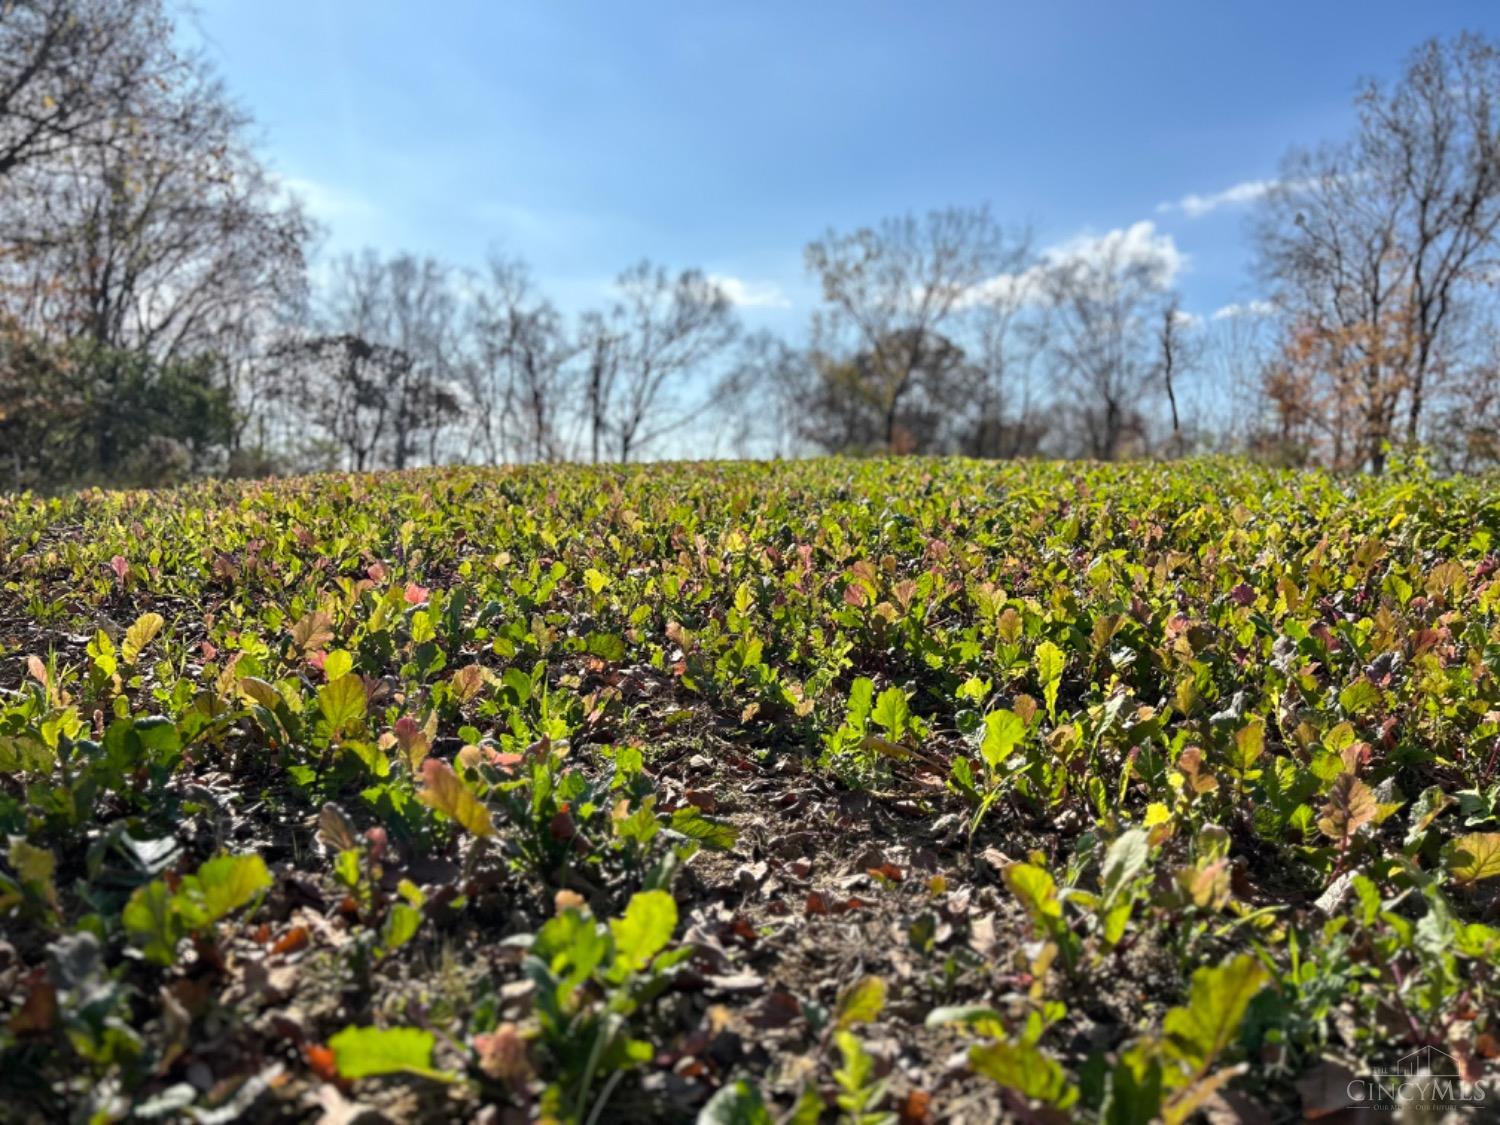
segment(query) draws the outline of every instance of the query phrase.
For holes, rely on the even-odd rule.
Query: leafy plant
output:
[[[134,891],[121,914],[122,924],[148,960],[165,967],[175,962],[178,944],[184,937],[211,938],[215,924],[240,909],[256,902],[273,881],[259,855],[222,855],[206,861],[193,874],[182,876],[174,887],[165,880],[156,880]]]
[[[524,968],[535,987],[540,1047],[551,1056],[556,1075],[543,1100],[548,1114],[578,1121],[596,1120],[622,1075],[652,1058],[651,1044],[630,1034],[631,1019],[666,989],[671,979],[670,970],[690,955],[690,949],[665,950],[677,926],[677,909],[671,895],[657,889],[634,894],[622,916],[602,925],[574,906],[568,906],[543,926],[532,942]]]

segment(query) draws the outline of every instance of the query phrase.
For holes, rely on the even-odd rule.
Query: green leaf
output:
[[[343,885],[351,889],[355,888],[359,885],[361,877],[360,868],[361,850],[355,846],[341,850],[333,868],[335,876]]]
[[[881,977],[870,975],[857,982],[841,996],[836,1010],[835,1027],[842,1030],[876,1019],[884,1007],[886,995],[886,984]]]
[[[738,836],[737,829],[732,825],[711,819],[694,806],[685,806],[674,811],[671,820],[671,828],[684,836],[716,850],[729,850],[734,847]]]
[[[587,917],[575,909],[567,909],[544,924],[532,944],[531,953],[544,964],[548,972],[560,978],[557,997],[562,1000],[589,977],[610,952],[610,939],[591,917]]]
[[[323,671],[325,679],[329,684],[352,672],[354,664],[353,657],[348,651],[341,649],[328,651],[324,660]]]
[[[825,1103],[815,1084],[808,1084],[803,1086],[791,1113],[783,1122],[783,1125],[817,1125],[822,1119]]]
[[[1427,831],[1435,819],[1447,808],[1457,802],[1439,786],[1430,786],[1421,793],[1411,808],[1409,828],[1404,843],[1408,849],[1419,848]]]
[[[899,741],[905,734],[910,714],[908,701],[903,690],[898,687],[892,686],[881,693],[870,716],[886,733],[887,737],[893,741]]]
[[[1060,1109],[1066,1109],[1077,1100],[1078,1090],[1068,1082],[1061,1066],[1033,1045],[1022,1043],[997,1042],[970,1048],[968,1059],[973,1071],[1023,1095]]]
[[[773,1120],[757,1087],[742,1079],[732,1084],[723,1086],[701,1109],[696,1120],[699,1125],[773,1125]]]
[[[50,850],[29,843],[23,836],[13,836],[10,840],[7,859],[20,878],[21,884],[43,900],[55,910],[58,904],[54,880],[56,868],[56,858]]]
[[[420,925],[422,918],[421,911],[406,903],[393,903],[382,927],[381,946],[387,952],[400,948],[414,936]]]
[[[532,691],[532,680],[521,668],[510,666],[504,672],[501,678],[503,687],[514,695],[516,705],[525,704],[530,698]]]
[[[1007,886],[1020,902],[1036,925],[1045,925],[1048,919],[1060,918],[1062,910],[1053,878],[1046,870],[1026,863],[1008,864],[1003,871],[1003,878]]]
[[[329,727],[330,734],[336,734],[357,728],[363,721],[368,707],[363,679],[353,674],[346,674],[329,682],[319,689],[318,696],[320,710]]]
[[[163,881],[157,880],[136,889],[128,901],[121,915],[122,924],[133,942],[143,947],[144,956],[156,965],[169,966],[173,962],[178,941],[184,936],[184,929],[174,907],[173,896]]]
[[[148,716],[135,719],[133,725],[134,732],[144,747],[154,752],[160,761],[162,755],[173,755],[182,748],[181,736],[176,726],[170,719],[160,716]]]
[[[985,731],[980,747],[981,754],[991,769],[998,768],[1010,755],[1015,746],[1023,740],[1025,733],[1025,722],[1017,715],[1008,709],[1000,709],[985,715]]]
[[[1105,1125],[1150,1125],[1158,1120],[1161,1114],[1163,1077],[1160,1057],[1153,1042],[1140,1043],[1123,1053],[1109,1077],[1107,1093],[1099,1115]]]
[[[122,922],[133,941],[141,945],[148,960],[163,966],[172,964],[178,940],[190,933],[201,931],[257,898],[260,892],[272,884],[272,878],[260,856],[252,854],[241,856],[219,856],[205,862],[196,873],[184,877],[177,893],[170,892],[165,881],[159,879],[136,889],[122,913]]]
[[[1206,1068],[1224,1052],[1236,1035],[1248,1005],[1269,979],[1266,971],[1252,955],[1243,954],[1221,967],[1203,967],[1193,973],[1188,1005],[1171,1009],[1166,1015],[1163,1026],[1167,1042],[1194,1071]]]
[[[7,860],[23,881],[41,886],[51,885],[56,869],[56,859],[51,851],[31,844],[24,837],[16,836],[10,840]]]
[[[8,774],[25,771],[49,773],[56,761],[56,753],[42,739],[27,735],[15,736],[0,736],[0,773]]]
[[[636,893],[630,900],[622,918],[610,920],[609,926],[615,942],[615,971],[640,972],[650,961],[670,940],[678,921],[677,907],[671,895],[661,889]]]
[[[206,861],[198,870],[196,875],[184,880],[184,892],[191,886],[202,909],[205,923],[215,922],[252,901],[264,889],[272,884],[272,878],[264,862],[257,854],[239,856],[221,856]]]
[[[1381,690],[1368,679],[1362,677],[1347,686],[1339,692],[1338,699],[1341,708],[1346,714],[1357,715],[1369,710],[1381,702]]]
[[[1061,649],[1050,641],[1043,641],[1038,645],[1035,655],[1035,665],[1039,681],[1043,687],[1044,699],[1048,709],[1049,716],[1055,717],[1056,703],[1060,681],[1065,665],[1065,656]]]
[[[1234,751],[1231,757],[1232,764],[1239,773],[1245,774],[1264,752],[1265,724],[1262,719],[1255,719],[1237,732],[1234,737]]]
[[[595,632],[588,635],[585,643],[587,652],[610,662],[619,662],[623,660],[627,651],[624,639],[616,634]]]
[[[1137,828],[1122,833],[1111,845],[1106,854],[1101,873],[1101,884],[1106,905],[1112,904],[1115,899],[1144,868],[1149,858],[1149,835],[1146,830]]]
[[[341,1078],[351,1079],[399,1073],[406,1073],[444,1081],[454,1080],[452,1075],[435,1070],[431,1064],[435,1038],[432,1032],[416,1028],[382,1028],[348,1026],[329,1040],[328,1045],[334,1054],[336,1067]]]
[[[847,721],[851,727],[862,731],[872,709],[874,696],[874,681],[867,677],[858,677],[851,684],[847,712]]]

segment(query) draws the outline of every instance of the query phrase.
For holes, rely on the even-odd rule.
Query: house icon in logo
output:
[[[1383,1076],[1414,1076],[1424,1074],[1436,1076],[1460,1076],[1460,1071],[1454,1059],[1445,1053],[1431,1046],[1425,1046],[1399,1059],[1394,1070],[1374,1072]]]

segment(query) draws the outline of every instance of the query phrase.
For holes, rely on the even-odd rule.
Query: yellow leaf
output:
[[[274,686],[261,678],[246,676],[239,678],[237,686],[241,695],[269,709],[274,709],[282,699]]]
[[[483,688],[485,681],[484,669],[479,664],[471,664],[461,668],[455,672],[452,678],[452,685],[460,701],[466,703],[473,699]]]
[[[165,624],[164,617],[154,612],[149,612],[140,616],[126,632],[121,648],[121,657],[127,665],[135,666],[141,652],[161,631]]]
[[[430,807],[448,815],[472,834],[482,837],[493,836],[495,832],[488,808],[478,800],[446,762],[435,758],[427,758],[422,765],[422,774],[425,787],[417,793],[418,799]]]
[[[1500,832],[1472,833],[1456,839],[1449,846],[1447,857],[1448,869],[1458,884],[1467,885],[1486,879],[1500,876]]]
[[[870,975],[860,980],[840,997],[836,1015],[836,1025],[841,1031],[857,1024],[871,1022],[878,1017],[884,1006],[886,997],[886,984],[881,977]]]

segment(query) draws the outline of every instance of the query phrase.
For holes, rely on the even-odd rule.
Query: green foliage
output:
[[[213,1034],[254,1043],[275,1021],[254,1005],[293,978],[325,982],[362,1010],[314,1021],[307,1052],[345,1024],[418,1024],[440,1043],[476,1044],[464,1081],[517,1107],[584,1120],[657,1065],[723,1088],[723,1113],[784,1118],[790,1095],[704,1057],[718,1030],[680,1022],[743,1001],[744,956],[775,958],[877,920],[895,925],[842,995],[799,995],[773,1012],[814,1056],[807,1106],[840,1099],[846,1116],[883,1115],[904,1095],[905,1065],[884,1091],[878,1038],[925,1019],[963,1040],[1004,1105],[1100,1121],[1183,1119],[1224,1084],[1274,1105],[1326,1057],[1385,1060],[1427,1043],[1477,1058],[1496,1028],[1500,698],[1500,506],[1485,482],[1430,480],[1415,467],[1378,482],[1270,472],[1224,461],[1123,467],[916,461],[607,469],[447,470],[0,501],[0,921],[23,962],[0,1014],[0,1064],[64,1092],[42,1115],[90,1117],[96,1089],[146,1105]],[[834,875],[819,852],[861,837],[855,869]],[[53,947],[79,952],[79,984],[52,980]],[[271,885],[261,854],[284,876],[269,910],[231,927]],[[977,906],[997,872],[1012,908]],[[1095,1011],[1102,980],[1114,982],[1108,1023]],[[535,989],[529,1007],[513,1001],[520,973]]]
[[[989,1078],[1029,1099],[1065,1110],[1077,1100],[1078,1092],[1067,1080],[1061,1066],[1033,1045],[998,1042],[971,1048],[968,1062],[974,1071]]]
[[[207,860],[194,874],[183,876],[174,891],[164,880],[155,880],[134,892],[122,913],[123,925],[148,959],[164,967],[174,961],[178,942],[185,936],[202,936],[210,932],[214,924],[257,899],[273,880],[263,861],[256,855],[224,856]]]
[[[582,1120],[587,1106],[596,1116],[615,1083],[611,1079],[595,1101],[595,1083],[636,1067],[652,1057],[651,1044],[630,1034],[631,1020],[662,993],[670,982],[670,971],[692,953],[688,947],[664,952],[677,925],[676,903],[664,891],[646,891],[633,895],[622,916],[602,925],[580,910],[569,906],[546,923],[534,938],[524,968],[537,990],[536,1006],[541,1043],[552,1059],[556,1076],[543,1099],[553,1112]]]
[[[13,464],[7,456],[6,473],[17,475],[25,488],[52,489],[70,483],[101,481],[113,484],[161,484],[200,473],[229,444],[236,421],[230,393],[217,376],[215,356],[159,364],[144,354],[76,341],[58,346],[0,330],[0,445],[21,455]]]
[[[348,1079],[404,1073],[446,1081],[450,1076],[433,1068],[431,1060],[436,1039],[431,1031],[415,1028],[385,1028],[348,1026],[329,1040],[329,1047],[333,1052],[338,1075]]]
[[[834,1070],[833,1077],[838,1090],[836,1103],[841,1112],[841,1120],[851,1125],[894,1125],[897,1115],[877,1109],[886,1096],[889,1084],[887,1080],[875,1078],[874,1059],[867,1053],[857,1037],[847,1030],[837,1030],[835,1040],[843,1063]]]

